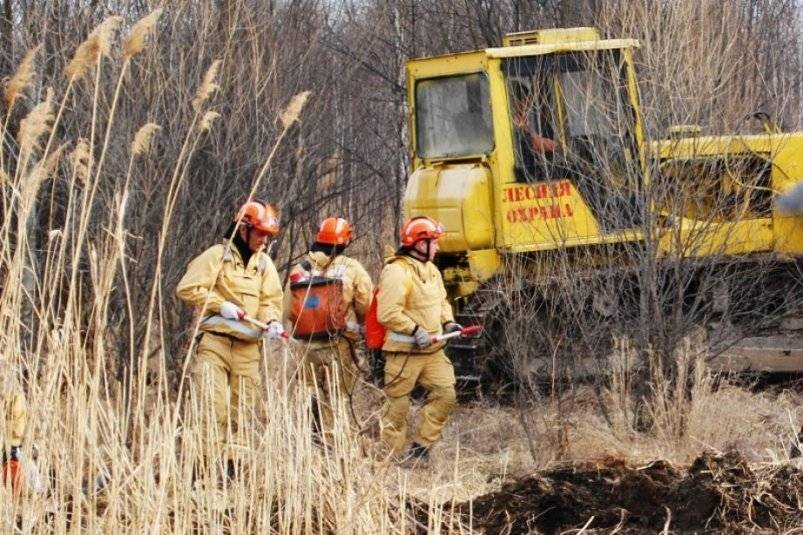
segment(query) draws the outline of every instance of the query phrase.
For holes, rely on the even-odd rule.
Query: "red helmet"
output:
[[[420,240],[429,239],[437,239],[443,236],[445,232],[443,228],[438,222],[431,218],[426,216],[420,216],[409,219],[403,226],[400,233],[400,237],[402,245],[407,246],[411,246]]]
[[[351,226],[347,220],[343,218],[337,218],[331,217],[324,220],[321,224],[315,240],[320,243],[335,246],[348,244],[350,240],[352,230]]]
[[[277,215],[275,210],[270,204],[263,204],[260,202],[252,201],[244,204],[239,210],[235,218],[235,222],[240,222],[249,227],[273,236],[279,232],[279,224]]]

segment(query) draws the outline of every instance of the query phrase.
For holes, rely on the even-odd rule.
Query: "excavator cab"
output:
[[[442,243],[441,265],[455,297],[469,293],[478,284],[499,271],[506,254],[534,252],[639,239],[644,210],[642,190],[647,177],[644,143],[631,50],[638,42],[620,39],[604,40],[591,28],[562,30],[545,30],[508,35],[504,47],[408,61],[408,74],[413,170],[404,200],[407,216],[430,215],[443,223],[448,234]]]
[[[514,141],[515,177],[518,182],[532,183],[550,181],[556,178],[569,180],[584,199],[603,233],[639,226],[643,208],[639,195],[644,176],[638,164],[639,147],[636,141],[634,115],[628,92],[626,65],[620,52],[614,49],[597,52],[571,52],[559,54],[506,58],[502,64],[507,86],[509,111]]]
[[[633,57],[639,42],[629,39],[603,39],[593,27],[543,30],[507,35],[501,47],[407,61],[411,171],[404,199],[405,216],[427,215],[441,222],[446,232],[437,261],[460,323],[484,323],[492,333],[494,318],[524,318],[518,328],[498,339],[451,344],[448,350],[459,375],[465,379],[484,366],[487,371],[503,360],[503,343],[549,355],[591,355],[610,342],[611,325],[635,325],[653,313],[656,325],[670,325],[678,333],[693,332],[696,325],[706,333],[711,353],[728,358],[727,369],[803,371],[798,328],[801,307],[799,273],[793,259],[803,254],[803,216],[778,212],[774,198],[803,179],[803,133],[767,128],[763,134],[702,137],[693,126],[677,127],[668,139],[646,142]],[[735,342],[759,321],[779,336],[762,338],[739,353]],[[639,267],[654,266],[654,271],[642,273],[652,281],[643,293]],[[526,362],[544,361],[543,355],[528,355]],[[669,349],[675,337],[658,337]],[[743,280],[752,281],[752,293],[744,291]]]

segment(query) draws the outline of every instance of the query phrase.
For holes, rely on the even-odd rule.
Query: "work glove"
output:
[[[417,347],[421,349],[425,349],[432,345],[432,338],[430,334],[424,329],[417,325],[412,334],[415,343]]]
[[[453,321],[444,324],[443,328],[444,334],[448,334],[459,331],[463,331],[463,326]]]
[[[220,310],[220,315],[226,319],[235,320],[241,320],[245,318],[246,312],[239,307],[233,303],[226,301],[221,305]]]
[[[275,339],[282,338],[285,332],[283,327],[280,322],[274,320],[269,323],[263,333],[263,336],[270,339]]]

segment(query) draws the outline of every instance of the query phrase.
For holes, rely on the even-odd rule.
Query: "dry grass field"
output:
[[[621,370],[600,381],[601,390],[585,384],[509,406],[481,399],[458,406],[428,466],[404,467],[386,456],[375,435],[383,394],[365,381],[351,398],[339,397],[335,432],[326,449],[312,445],[308,394],[298,382],[299,348],[275,344],[265,346],[262,395],[256,414],[243,423],[245,444],[228,454],[238,460],[239,476],[229,481],[218,464],[201,455],[198,420],[203,411],[188,386],[196,322],[173,299],[175,283],[189,258],[219,238],[214,227],[230,217],[226,207],[267,191],[282,199],[289,229],[277,249],[286,264],[304,248],[311,226],[297,223],[335,206],[330,204],[291,205],[317,188],[340,209],[360,212],[367,230],[355,247],[376,265],[398,211],[397,183],[384,184],[371,174],[332,190],[331,175],[313,158],[319,142],[307,128],[326,128],[327,116],[359,118],[363,108],[318,100],[330,75],[308,88],[306,66],[317,62],[303,43],[285,43],[301,61],[280,73],[264,40],[279,40],[249,17],[244,3],[231,2],[240,37],[213,41],[214,19],[193,1],[176,10],[157,10],[137,21],[111,16],[94,28],[56,35],[78,46],[38,46],[41,27],[16,44],[25,47],[5,79],[0,152],[0,348],[0,393],[24,392],[28,407],[23,489],[18,497],[0,488],[0,533],[423,533],[610,532],[697,530],[796,532],[803,508],[799,490],[787,492],[779,482],[800,482],[800,467],[788,458],[789,445],[803,418],[803,396],[793,383],[752,388],[716,378],[689,360],[684,382],[652,377],[648,404],[631,396],[634,377]],[[693,483],[709,491],[712,506],[676,529],[670,516],[618,519],[590,498],[640,480],[632,492],[644,493],[641,472],[662,489]],[[345,162],[353,142],[342,138],[319,152],[349,168],[368,168],[355,154]],[[171,35],[199,31],[198,49],[170,47]],[[646,410],[652,424],[648,430],[634,427],[633,411]],[[367,128],[354,143],[372,152],[375,137]],[[381,204],[360,189],[368,182],[385,192]],[[539,525],[538,515],[552,508],[565,516]],[[241,125],[255,117],[266,127],[243,133]],[[381,170],[405,171],[403,162],[385,161]],[[187,30],[182,21],[191,15],[205,22]],[[648,105],[668,88],[654,85]],[[687,503],[673,494],[665,503],[680,507]],[[381,142],[385,150],[403,154],[404,148]]]

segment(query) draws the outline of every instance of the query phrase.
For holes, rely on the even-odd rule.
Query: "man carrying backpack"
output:
[[[442,430],[455,405],[456,400],[454,371],[451,362],[443,351],[444,342],[433,342],[433,336],[458,331],[463,328],[454,321],[452,309],[446,298],[442,277],[433,260],[439,249],[438,240],[445,232],[433,218],[415,217],[404,223],[401,232],[401,245],[395,256],[388,259],[380,277],[377,295],[377,319],[387,330],[383,351],[385,355],[384,388],[387,399],[381,423],[382,437],[398,456],[403,452],[407,436],[406,422],[410,404],[410,394],[417,384],[428,390],[428,398],[422,409],[419,426],[407,456],[414,461],[428,460],[430,446],[441,438]]]
[[[285,333],[281,323],[282,291],[279,277],[272,261],[264,249],[270,238],[278,233],[279,223],[273,207],[261,202],[248,202],[241,207],[226,234],[227,238],[233,235],[233,240],[213,246],[191,261],[176,290],[178,297],[194,306],[202,319],[199,327],[202,334],[196,353],[193,374],[193,385],[202,401],[201,409],[202,419],[209,413],[214,417],[214,424],[204,421],[203,440],[213,436],[215,441],[205,447],[223,449],[227,443],[240,441],[233,438],[239,419],[247,421],[248,415],[241,415],[239,411],[253,412],[260,382],[261,338],[279,338]],[[268,326],[264,331],[248,322],[250,317]],[[228,476],[234,477],[234,463],[229,457]]]
[[[343,254],[351,240],[352,228],[347,219],[331,217],[323,221],[307,255],[291,272],[285,294],[285,315],[288,321],[288,328],[295,339],[305,343],[303,362],[305,383],[312,396],[312,412],[313,440],[318,444],[324,443],[324,432],[331,431],[337,394],[351,396],[360,369],[354,345],[360,338],[366,313],[370,305],[373,292],[373,282],[360,262]]]

